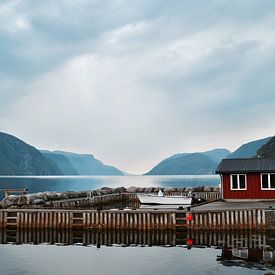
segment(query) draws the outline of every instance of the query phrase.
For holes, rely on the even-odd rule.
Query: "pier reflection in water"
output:
[[[72,229],[74,230],[63,230],[35,229],[21,230],[11,229],[7,230],[3,229],[0,232],[0,244],[33,244],[70,245],[76,244],[86,246],[92,245],[96,247],[117,245],[122,246],[180,246],[184,249],[201,248],[209,247],[220,248],[222,252],[216,259],[224,265],[242,265],[248,262],[266,264],[275,267],[275,234],[250,231],[241,232],[231,231],[192,231],[176,232],[160,230],[162,231],[116,231],[104,230],[100,231]]]

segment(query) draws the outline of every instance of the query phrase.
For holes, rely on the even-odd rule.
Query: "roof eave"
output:
[[[233,170],[231,171],[216,171],[215,174],[225,174],[240,173],[244,173],[242,174],[249,173],[275,173],[275,170],[260,170],[262,171],[256,170]]]

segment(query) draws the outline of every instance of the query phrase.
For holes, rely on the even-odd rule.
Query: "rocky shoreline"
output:
[[[91,198],[109,195],[113,194],[130,193],[156,193],[161,190],[166,194],[192,192],[221,192],[219,187],[206,186],[192,187],[188,186],[186,187],[173,188],[151,187],[145,187],[147,188],[139,187],[131,187],[127,188],[123,187],[112,188],[104,187],[100,189],[93,190],[77,191],[53,192],[43,192],[28,194],[14,195],[10,195],[2,200],[2,207],[11,207],[13,206],[20,207],[28,205],[43,205],[48,202],[62,200],[68,200],[84,198]]]

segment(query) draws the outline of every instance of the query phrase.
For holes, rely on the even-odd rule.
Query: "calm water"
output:
[[[275,252],[272,248],[274,237],[263,234],[249,232],[237,234],[233,232],[224,233],[218,232],[186,232],[179,235],[169,232],[133,232],[109,231],[101,232],[83,231],[79,232],[67,231],[60,232],[43,230],[37,231],[7,232],[0,231],[0,274],[118,274],[122,275],[135,274],[238,274],[265,274],[272,271],[272,266],[274,266]]]
[[[23,189],[27,188],[30,193],[45,191],[74,191],[94,189],[105,187],[117,187],[121,186],[128,187],[132,186],[141,187],[164,187],[203,186],[208,185],[213,186],[217,185],[221,182],[219,176],[213,175],[209,176],[86,176],[76,176],[70,177],[62,176],[58,177],[54,176],[48,177],[0,177],[0,189],[4,189],[9,188],[13,189],[18,188]]]

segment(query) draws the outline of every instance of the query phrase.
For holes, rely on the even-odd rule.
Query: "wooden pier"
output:
[[[112,230],[116,229],[121,230],[175,230],[178,228],[187,228],[186,217],[186,212],[179,210],[114,210],[105,210],[101,211],[91,210],[83,210],[73,209],[69,210],[65,209],[6,209],[4,210],[0,210],[0,228],[40,228],[67,229],[71,228],[94,229],[105,229]]]
[[[24,194],[16,196],[9,196],[4,199],[0,211],[0,228],[15,228],[19,229],[32,228],[58,229],[59,230],[75,228],[94,230],[171,230],[177,232],[187,230],[245,230],[249,229],[262,230],[275,230],[275,202],[231,203],[220,201],[220,192],[194,192],[197,198],[201,198],[208,201],[204,204],[190,207],[169,209],[156,206],[152,208],[139,208],[139,204],[136,200],[136,193],[128,192],[122,187],[113,189],[107,188],[103,188],[99,190],[93,190],[74,192],[69,191],[61,193],[49,192],[30,194]],[[116,202],[126,202],[132,200],[132,206],[127,208],[121,207],[111,209],[103,209],[106,205]],[[186,192],[171,192],[167,191],[165,195],[186,195]]]
[[[67,229],[71,228],[109,230],[166,230],[183,231],[188,229],[197,230],[244,230],[248,229],[265,230],[274,230],[275,226],[274,217],[275,219],[275,209],[235,209],[204,211],[198,210],[194,209],[137,209],[133,210],[129,209],[120,210],[116,209],[98,211],[90,209],[17,209],[0,209],[0,228],[17,228],[21,229],[28,228],[40,228]]]
[[[243,210],[234,210],[218,211],[196,212],[192,212],[193,219],[190,223],[188,227],[191,229],[201,230],[199,229],[218,230],[223,230],[234,229],[238,230],[247,229],[254,229],[263,230],[267,228],[266,219],[266,210],[256,209],[251,210],[247,210],[241,209]]]
[[[244,230],[248,229],[267,230],[275,230],[275,208],[273,208],[275,201],[265,202],[236,202],[232,202],[216,201],[216,202],[207,203],[200,206],[195,206],[191,208],[192,216],[192,221],[188,224],[188,228],[198,230],[204,229],[209,230]]]

